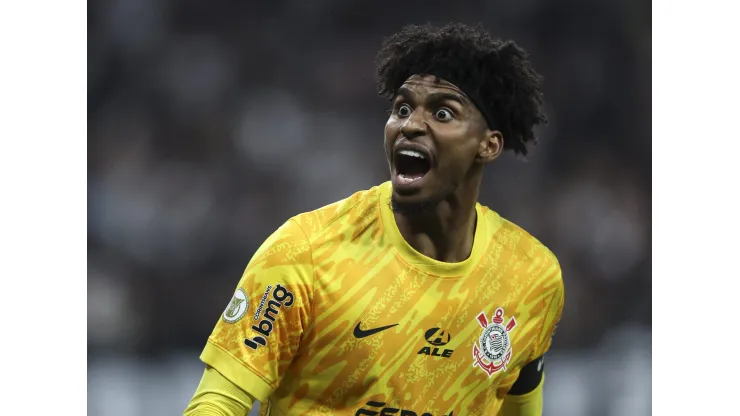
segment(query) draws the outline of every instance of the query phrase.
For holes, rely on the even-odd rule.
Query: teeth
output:
[[[400,153],[399,154],[407,156],[414,157],[422,159],[425,159],[425,156],[421,153],[417,151],[411,150],[402,150],[398,152]]]

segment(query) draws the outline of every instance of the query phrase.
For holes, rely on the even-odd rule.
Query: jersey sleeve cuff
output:
[[[209,339],[200,357],[201,361],[215,369],[225,377],[240,388],[250,394],[258,400],[262,402],[266,401],[270,394],[274,391],[275,387],[266,382],[263,378],[247,365],[214,343]]]

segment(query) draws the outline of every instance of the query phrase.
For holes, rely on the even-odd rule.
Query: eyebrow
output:
[[[434,101],[446,101],[444,100],[454,101],[464,106],[469,104],[468,98],[458,93],[448,92],[433,92],[428,95],[427,99]],[[402,96],[405,99],[410,99],[413,94],[411,90],[405,86],[401,86],[398,90],[398,95]]]

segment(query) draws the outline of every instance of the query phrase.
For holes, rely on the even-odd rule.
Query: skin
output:
[[[476,207],[484,166],[497,158],[503,151],[503,136],[499,131],[490,129],[481,113],[464,92],[451,83],[430,75],[413,75],[399,89],[385,128],[385,150],[391,173],[393,191],[394,211],[396,223],[403,237],[414,249],[428,257],[441,261],[453,263],[464,261],[471,254],[476,221]],[[396,152],[402,147],[412,147],[416,150],[423,150],[431,160],[431,168],[424,178],[412,184],[405,185],[398,180],[394,163]],[[423,209],[402,209],[414,206],[427,206]]]

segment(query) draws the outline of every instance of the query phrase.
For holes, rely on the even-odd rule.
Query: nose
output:
[[[401,133],[406,137],[410,139],[419,136],[426,134],[427,126],[423,116],[423,109],[416,109],[405,121],[401,127]]]

